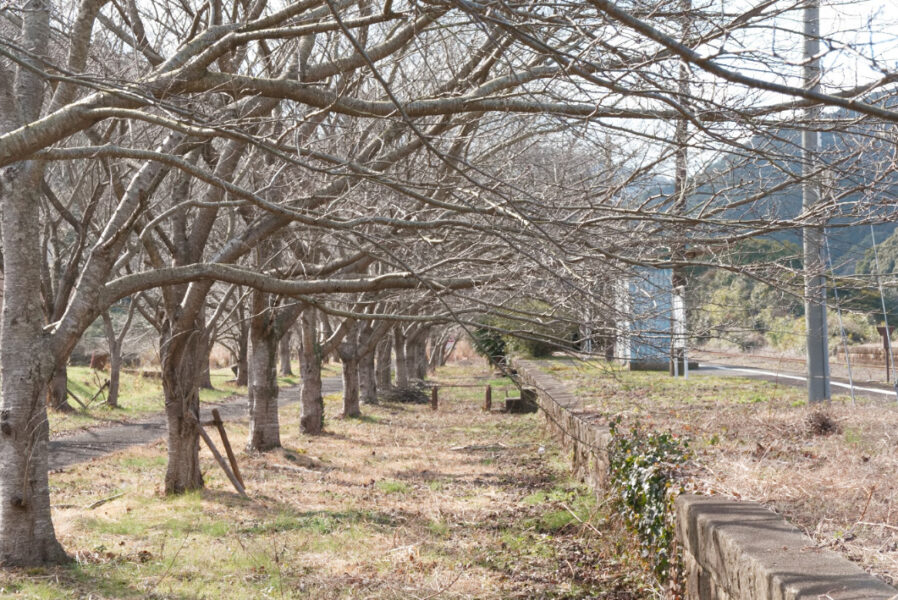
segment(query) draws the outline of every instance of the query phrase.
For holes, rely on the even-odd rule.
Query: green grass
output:
[[[410,487],[405,482],[390,480],[381,480],[376,483],[376,488],[383,492],[391,494],[404,494],[410,492]]]
[[[66,414],[50,411],[48,417],[51,433],[55,433],[117,421],[136,420],[164,410],[164,401],[161,381],[157,378],[140,376],[139,372],[122,372],[120,377],[119,406],[113,409],[105,404],[106,392],[96,395],[108,377],[108,372],[95,370],[81,366],[69,366],[68,371],[68,389],[89,407],[85,410],[75,401],[70,399],[70,403],[77,412]],[[221,368],[210,371],[210,379],[214,389],[200,389],[200,401],[207,403],[219,403],[237,395],[246,395],[246,387],[236,387],[233,383],[234,376],[229,368]],[[286,387],[300,384],[299,376],[279,377],[279,385]],[[326,365],[322,372],[323,376],[333,376],[340,373],[339,365]]]
[[[530,520],[526,523],[540,532],[552,532],[560,530],[570,525],[577,525],[589,521],[596,508],[595,495],[588,488],[568,481],[564,481],[549,489],[539,490],[522,499],[525,505],[544,507],[544,512],[538,517]]]
[[[753,378],[703,375],[687,379],[670,377],[667,373],[646,371],[628,371],[620,366],[599,361],[575,361],[568,359],[553,359],[542,362],[542,368],[567,382],[568,386],[581,398],[586,406],[594,405],[597,409],[613,414],[624,412],[635,415],[664,408],[702,407],[722,403],[749,405],[773,402],[795,407],[804,406],[806,393],[802,387],[785,385]],[[843,402],[849,400],[846,395],[838,395],[833,398],[833,402]]]
[[[154,456],[123,456],[118,462],[123,468],[137,470],[144,470],[160,468],[167,464],[167,457],[162,455]]]
[[[137,374],[123,372],[120,377],[119,408],[111,408],[105,404],[105,392],[88,405],[88,409],[84,410],[74,401],[70,399],[70,404],[76,409],[76,413],[66,414],[50,411],[48,416],[51,432],[57,432],[95,425],[110,421],[131,420],[162,411],[164,407],[161,382],[156,379],[142,377]],[[88,367],[70,366],[68,370],[68,387],[82,402],[87,403],[94,397],[108,377],[108,372],[97,372]]]
[[[450,535],[450,525],[444,520],[432,520],[428,523],[427,527],[431,534],[439,538],[448,538]]]

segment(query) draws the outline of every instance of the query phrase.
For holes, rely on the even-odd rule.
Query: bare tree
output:
[[[423,372],[427,324],[477,310],[501,313],[517,322],[568,319],[590,303],[596,323],[614,311],[594,291],[635,266],[671,268],[691,264],[738,268],[719,262],[718,245],[825,220],[843,210],[832,204],[789,215],[744,216],[772,192],[738,182],[677,210],[663,176],[675,153],[670,122],[690,122],[690,157],[728,152],[777,164],[787,188],[803,178],[746,137],[781,138],[774,126],[794,121],[796,109],[818,104],[850,111],[851,118],[895,124],[898,112],[863,95],[898,78],[887,69],[878,82],[826,92],[790,85],[787,56],[754,44],[749,33],[795,7],[778,2],[720,11],[691,8],[689,40],[681,40],[681,2],[616,2],[600,0],[557,6],[387,2],[381,11],[364,2],[212,3],[197,12],[187,3],[84,0],[59,12],[48,0],[25,0],[21,6],[0,8],[0,191],[4,278],[0,435],[0,564],[37,564],[66,560],[53,531],[46,471],[48,432],[43,394],[87,327],[120,299],[155,289],[168,433],[167,492],[176,493],[203,486],[198,453],[199,388],[204,378],[222,284],[257,290],[247,320],[262,376],[252,393],[260,427],[272,432],[271,384],[281,301],[308,305],[302,316],[303,430],[321,429],[320,359],[340,346],[351,363],[374,351],[366,323],[373,311],[355,305],[369,293],[406,289],[405,301],[377,316],[392,321],[398,385]],[[96,197],[94,214],[68,220],[53,200],[79,170],[94,174],[93,189],[77,195],[83,207]],[[55,222],[80,236],[59,284],[46,285],[51,262],[47,244]],[[264,245],[277,235],[284,245],[322,243],[328,253],[306,252],[290,266],[272,265]],[[852,206],[859,219],[882,219],[876,199],[866,198]],[[780,79],[757,76],[726,62],[739,43],[737,65],[753,61]],[[353,258],[364,253],[367,268],[325,271],[314,267]],[[439,313],[420,315],[406,309],[423,297],[438,298]],[[325,311],[341,323],[322,341],[317,320]],[[695,74],[686,102],[678,74],[684,62]],[[687,245],[704,259],[681,259],[670,251]]]

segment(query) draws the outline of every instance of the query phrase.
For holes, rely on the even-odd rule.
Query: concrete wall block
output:
[[[758,504],[705,496],[683,495],[677,499],[677,534],[686,554],[691,555],[702,573],[708,573],[708,584],[703,583],[703,578],[689,589],[699,589],[700,600],[723,598],[735,600],[817,600],[822,597],[831,600],[889,600],[898,596],[898,590],[865,573],[860,567],[834,552],[817,548],[813,541],[778,515]]]

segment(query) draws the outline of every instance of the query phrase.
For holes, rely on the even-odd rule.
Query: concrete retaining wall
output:
[[[592,487],[598,494],[603,495],[607,487],[608,469],[607,447],[611,439],[608,428],[605,424],[590,419],[579,410],[577,398],[557,379],[541,370],[535,361],[515,360],[514,365],[518,372],[518,376],[524,383],[537,391],[539,405],[545,416],[550,429],[559,440],[564,450],[572,452],[572,471],[579,479]]]
[[[682,495],[677,500],[677,538],[685,572],[685,599],[690,600],[898,600],[898,590],[865,573],[860,567],[834,552],[818,548],[812,540],[775,513],[757,503],[736,501],[710,496]],[[556,378],[541,370],[535,361],[517,360],[515,366],[523,382],[537,390],[540,405],[549,426],[559,439],[564,449],[572,452],[572,471],[602,496],[607,490],[608,474],[607,446],[610,440],[608,427],[579,410],[577,398]]]

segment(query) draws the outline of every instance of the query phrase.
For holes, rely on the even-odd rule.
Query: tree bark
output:
[[[200,356],[201,375],[200,380],[200,387],[203,389],[214,389],[211,380],[211,373],[209,356],[212,349],[213,342],[208,331],[204,331],[202,338],[202,344]]]
[[[123,342],[131,324],[134,312],[134,306],[133,302],[129,306],[129,310],[127,318],[123,326],[119,336],[116,335],[113,324],[109,311],[104,311],[102,316],[104,324],[104,330],[109,350],[109,360],[110,367],[109,388],[107,392],[106,405],[114,408],[118,407],[118,400],[120,384],[120,374],[121,370]]]
[[[248,362],[249,330],[249,326],[242,318],[239,326],[238,341],[236,384],[238,386],[248,386],[248,371],[249,367]]]
[[[118,400],[120,385],[120,377],[122,360],[121,351],[121,344],[116,344],[116,348],[110,350],[110,368],[109,387],[106,400],[107,405],[114,408],[118,408]]]
[[[375,354],[371,352],[359,359],[358,370],[360,401],[367,404],[378,404],[378,392],[375,365]]]
[[[394,330],[394,335],[393,342],[395,358],[396,387],[407,387],[409,379],[408,364],[406,358],[406,338],[398,325]]]
[[[291,348],[290,344],[292,335],[289,329],[281,338],[279,342],[278,350],[280,366],[280,376],[292,376],[293,374],[291,363]]]
[[[410,336],[407,342],[406,355],[410,365],[409,370],[410,375],[416,379],[422,380],[426,379],[428,372],[428,363],[426,347],[427,340],[429,333],[429,327],[423,327],[416,330],[414,335]]]
[[[49,432],[45,402],[42,396],[55,368],[43,333],[44,316],[40,301],[40,262],[34,258],[40,256],[40,231],[38,187],[40,168],[30,162],[19,164],[0,174],[0,196],[2,204],[3,269],[4,267],[2,326],[0,333],[0,378],[2,382],[2,400],[0,404],[0,564],[7,566],[23,566],[66,562],[68,557],[56,538],[51,516],[48,477],[48,454]],[[47,28],[48,11],[35,10],[35,17]]]
[[[357,372],[358,372],[360,402],[368,404],[377,404],[377,386],[375,370],[375,352],[373,348],[366,352],[364,351],[372,341],[373,331],[372,323],[368,322],[359,330],[358,345],[361,354],[358,358]]]
[[[345,338],[336,348],[342,364],[343,398],[342,416],[346,418],[357,417],[361,415],[359,400],[359,378],[358,339],[359,325],[355,324]]]
[[[277,359],[278,340],[272,320],[272,310],[268,309],[261,312],[255,312],[250,329],[251,344],[250,363],[251,372],[249,386],[250,430],[247,449],[254,451],[265,451],[280,447],[278,408]],[[266,296],[258,291],[253,295]]]
[[[3,432],[0,444],[0,480],[3,484],[0,506],[0,563],[4,566],[26,566],[68,562],[69,558],[57,540],[51,518],[48,476],[48,455],[49,429],[43,402],[39,400],[43,385],[34,375],[47,366],[39,366],[40,358],[24,355],[20,361],[4,360],[3,377],[3,406],[0,428]]]
[[[67,369],[64,364],[56,367],[52,373],[50,381],[47,385],[46,401],[48,407],[59,412],[68,413],[74,412],[74,408],[68,403],[67,378]]]
[[[458,338],[453,336],[452,330],[448,328],[442,328],[438,335],[432,337],[431,342],[431,351],[428,363],[429,371],[433,372],[436,368],[444,366],[457,343]]]
[[[379,389],[386,389],[392,386],[392,382],[391,371],[392,367],[391,363],[392,357],[392,341],[390,336],[387,336],[378,344],[376,352],[376,384]]]
[[[346,358],[341,358],[342,364],[343,394],[343,399],[342,416],[346,418],[361,417],[359,389],[359,361],[353,356]]]
[[[314,435],[321,434],[323,427],[323,406],[321,372],[321,355],[317,335],[317,316],[314,309],[308,309],[301,314],[301,332],[300,373],[302,381],[300,394],[301,402],[300,431],[305,434]]]
[[[178,494],[204,487],[199,462],[199,438],[197,418],[199,414],[199,382],[202,374],[200,356],[204,355],[205,346],[202,342],[202,332],[197,328],[186,330],[175,330],[163,335],[160,346],[161,356],[162,379],[168,428],[168,461],[165,479],[165,494]]]
[[[402,348],[401,352],[397,351],[397,380],[399,380],[399,374],[400,370],[404,373],[405,385],[408,385],[409,380],[417,378],[417,372],[415,362],[415,337],[417,333],[417,328],[412,328],[403,338]]]

